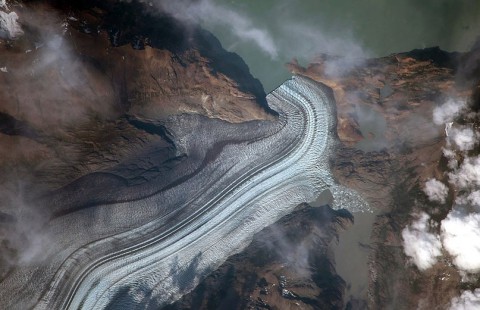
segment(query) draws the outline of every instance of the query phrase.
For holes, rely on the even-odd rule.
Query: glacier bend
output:
[[[226,142],[219,147],[217,142],[209,140],[208,128],[202,129],[201,117],[188,115],[174,117],[168,126],[179,140],[178,147],[186,151],[208,145],[221,149],[216,157],[195,172],[192,177],[177,185],[132,201],[120,202],[81,211],[74,215],[58,218],[48,234],[57,235],[68,227],[71,236],[59,236],[56,245],[49,250],[55,262],[48,268],[32,267],[27,276],[13,275],[9,283],[30,291],[42,281],[47,283],[33,304],[23,303],[38,309],[73,309],[144,308],[159,307],[173,302],[194,288],[200,280],[224,262],[229,256],[238,252],[248,245],[254,234],[293,210],[300,203],[313,201],[323,190],[330,189],[334,197],[335,206],[355,211],[369,207],[355,192],[336,184],[330,170],[330,162],[337,142],[336,131],[336,108],[330,89],[307,78],[295,76],[267,96],[268,104],[280,114],[277,122],[254,122],[226,127],[218,120],[213,123],[223,129],[216,136],[223,136]],[[20,296],[6,296],[0,293],[0,302],[9,305],[19,304]],[[99,223],[110,228],[97,231],[90,228]],[[34,280],[34,275],[45,274],[41,280]],[[205,139],[198,139],[204,129]]]

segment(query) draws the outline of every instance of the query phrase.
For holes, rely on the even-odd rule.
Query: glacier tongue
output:
[[[181,204],[175,198],[182,194],[182,186],[138,201],[125,203],[128,208],[133,204],[152,205],[168,209],[169,204],[179,210],[187,209],[192,211],[172,220],[176,212],[154,219],[139,228],[93,242],[77,250],[64,262],[51,283],[48,291],[36,305],[36,309],[101,309],[121,305],[126,308],[160,306],[173,302],[192,289],[208,274],[224,262],[229,256],[238,252],[248,245],[254,234],[290,212],[300,203],[313,201],[324,189],[330,189],[339,207],[348,208],[350,203],[353,211],[368,207],[354,191],[341,187],[335,183],[330,168],[330,161],[336,145],[336,107],[329,89],[309,79],[295,76],[267,96],[268,104],[279,113],[279,121],[265,137],[247,143],[226,146],[206,175],[200,174],[196,180],[199,193]],[[216,168],[228,172],[215,175]]]

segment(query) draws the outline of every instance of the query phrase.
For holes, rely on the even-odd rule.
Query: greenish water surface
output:
[[[238,26],[239,19],[226,16],[226,24],[211,23],[207,20],[203,21],[204,27],[213,32],[227,49],[237,53],[247,62],[253,75],[260,79],[266,91],[270,91],[290,76],[283,65],[294,57],[298,58],[301,64],[306,65],[318,52],[353,57],[375,57],[425,47],[438,46],[449,51],[464,51],[469,49],[480,32],[480,1],[474,0],[304,0],[243,0],[239,1],[225,0],[209,0],[216,5],[234,12],[248,25],[244,29],[254,30],[258,33],[247,33]],[[259,34],[266,35],[272,39],[275,52],[265,52],[251,37]],[[235,30],[241,33],[234,34]]]

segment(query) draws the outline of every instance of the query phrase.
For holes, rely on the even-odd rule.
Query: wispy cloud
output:
[[[284,230],[274,225],[270,228],[271,236],[272,238],[262,240],[269,249],[277,254],[277,256],[287,263],[289,267],[294,269],[296,273],[302,276],[307,276],[310,272],[309,254],[312,244],[315,239],[319,240],[317,233],[323,235],[321,231],[317,231],[308,235],[302,242],[292,242],[285,234]]]
[[[280,19],[274,22],[274,27],[278,30],[273,33],[266,27],[261,25],[245,14],[209,0],[189,1],[183,0],[181,1],[157,1],[158,5],[164,10],[179,20],[190,23],[199,23],[205,25],[209,28],[221,28],[228,31],[237,41],[253,43],[259,50],[273,59],[284,61],[289,61],[294,57],[312,60],[314,56],[321,54],[327,54],[341,57],[333,57],[326,62],[326,74],[334,74],[339,70],[346,71],[369,54],[362,45],[350,34],[346,32],[331,34],[297,19],[284,14]]]
[[[450,99],[441,105],[434,108],[433,113],[433,120],[436,125],[442,125],[453,121],[462,111],[466,106],[466,102],[459,100]]]
[[[14,266],[23,266],[40,262],[45,259],[49,243],[53,240],[44,231],[43,226],[47,218],[46,214],[43,214],[41,210],[25,200],[25,188],[19,180],[14,190],[10,190],[3,188],[1,192],[3,209],[8,209],[8,213],[15,219],[10,223],[4,224],[0,238],[1,242],[7,245],[9,249],[14,251],[0,251],[0,258],[9,265]]]
[[[313,59],[320,54],[330,56],[324,60],[325,67],[323,72],[329,76],[336,76],[347,73],[353,67],[362,64],[369,54],[369,53],[354,37],[352,33],[328,33],[322,30],[298,21],[283,21],[278,26],[282,31],[282,36],[279,41],[279,48],[282,52],[284,57],[288,59],[296,57],[300,57],[308,59]]]
[[[3,110],[9,113],[15,113],[15,117],[29,122],[35,126],[70,124],[83,122],[93,115],[105,115],[112,112],[113,101],[117,99],[113,95],[112,82],[105,77],[100,75],[76,50],[75,46],[71,39],[66,25],[61,17],[49,12],[40,12],[27,8],[23,8],[21,16],[23,24],[33,30],[25,36],[23,45],[25,50],[21,52],[15,51],[15,57],[0,59],[1,64],[9,72],[4,74],[5,78],[14,86],[5,90],[2,94]]]
[[[191,1],[183,0],[177,1],[159,1],[160,7],[174,17],[182,21],[190,23],[201,23],[215,27],[222,27],[232,33],[238,40],[251,42],[258,46],[263,52],[274,58],[278,58],[278,49],[272,37],[268,31],[255,25],[251,19],[246,16],[221,5],[216,4],[209,0]]]

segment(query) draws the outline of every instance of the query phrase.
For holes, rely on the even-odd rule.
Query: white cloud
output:
[[[454,297],[451,302],[450,310],[475,310],[480,309],[480,289],[475,289],[473,292],[469,291],[464,291],[461,295],[460,297]]]
[[[454,171],[449,173],[450,182],[455,185],[461,189],[471,188],[476,186],[480,186],[480,157],[467,157],[459,168]]]
[[[448,159],[448,168],[452,170],[458,168],[458,159],[457,161],[455,152],[449,149],[445,149],[444,147],[443,151],[443,155]]]
[[[15,12],[11,12],[7,13],[7,12],[0,11],[0,39],[12,39],[22,35],[24,33],[23,32],[19,23],[18,22],[18,16]]]
[[[457,209],[453,209],[441,223],[441,235],[444,247],[453,257],[454,264],[461,270],[469,272],[475,272],[480,270],[480,214],[474,213],[469,214]]]
[[[458,128],[452,128],[449,132],[449,136],[447,140],[449,144],[452,143],[460,150],[463,151],[471,150],[474,148],[476,141],[476,135],[474,131],[470,128],[456,129]]]
[[[456,204],[463,205],[467,205],[475,207],[480,207],[480,190],[477,190],[463,195],[459,195],[456,199]]]
[[[448,188],[441,182],[433,178],[428,180],[425,184],[424,191],[428,197],[430,201],[440,202],[441,203],[445,203],[447,195],[448,195]]]
[[[362,64],[369,54],[362,45],[356,41],[352,33],[335,32],[334,36],[310,25],[304,24],[297,22],[284,22],[278,26],[282,31],[282,37],[279,45],[282,53],[288,58],[297,57],[306,57],[308,60],[320,54],[335,56],[325,60],[324,66],[324,71],[327,76],[334,76],[348,72],[352,67]]]
[[[411,226],[407,226],[402,232],[402,235],[405,254],[410,257],[417,267],[421,270],[425,270],[434,265],[437,261],[437,257],[441,255],[441,243],[438,236],[429,232],[428,230],[429,226],[428,225],[429,215],[422,213],[418,219],[413,222]]]
[[[440,106],[434,108],[433,113],[433,120],[436,125],[442,125],[453,121],[455,117],[457,117],[465,106],[466,105],[464,101],[456,101],[451,99],[446,102]]]
[[[456,155],[455,152],[449,149],[447,149],[443,148],[443,154],[446,158],[451,159],[451,158],[455,158]]]

